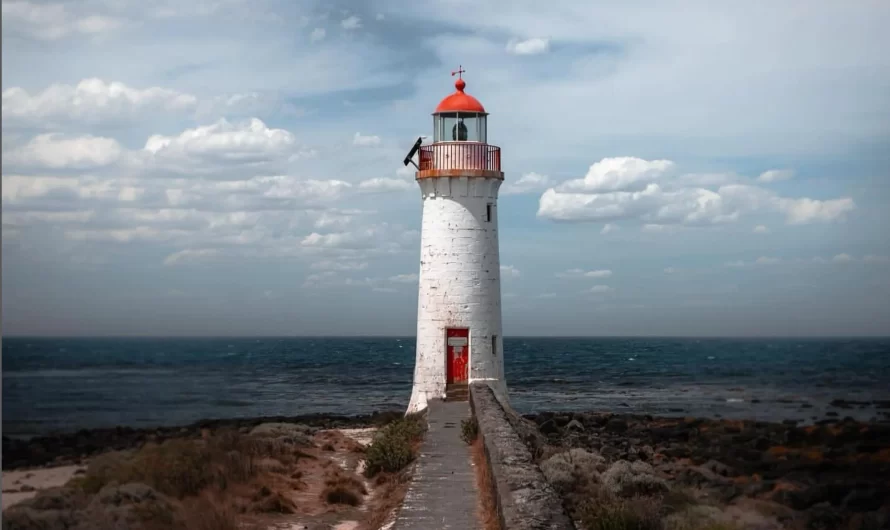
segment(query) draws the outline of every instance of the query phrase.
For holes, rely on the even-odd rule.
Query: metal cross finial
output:
[[[466,70],[462,69],[462,65],[459,65],[459,69],[457,71],[453,71],[451,74],[452,76],[456,74],[459,75],[459,78],[462,79],[462,73],[466,72],[464,71]]]

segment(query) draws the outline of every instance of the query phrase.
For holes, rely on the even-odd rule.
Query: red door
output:
[[[469,341],[468,342],[469,330],[465,328],[460,329],[454,328],[448,328],[446,334],[447,360],[447,383],[459,383],[468,381]]]

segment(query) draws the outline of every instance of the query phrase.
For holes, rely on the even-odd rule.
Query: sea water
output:
[[[328,413],[352,415],[384,410],[405,410],[410,395],[416,349],[412,337],[385,338],[112,338],[90,339],[4,338],[2,345],[2,416],[4,436],[24,437],[53,432],[122,425],[136,427],[186,424],[202,419]],[[504,362],[511,405],[521,413],[549,410],[591,410],[666,415],[813,421],[830,413],[862,419],[887,419],[890,410],[871,403],[890,400],[890,339],[514,338],[504,338]],[[836,399],[858,402],[851,407],[830,406]]]

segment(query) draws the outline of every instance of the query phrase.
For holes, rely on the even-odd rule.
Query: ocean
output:
[[[2,345],[2,419],[4,436],[23,437],[98,427],[180,425],[203,419],[330,413],[352,415],[384,410],[404,410],[409,400],[414,363],[414,337],[380,338],[4,338]],[[889,411],[868,403],[890,400],[890,339],[516,338],[504,339],[506,377],[512,406],[521,413],[562,410],[592,410],[653,414],[776,420],[793,419],[809,422],[835,414],[862,419],[888,419]],[[830,403],[839,399],[858,402],[840,407]]]

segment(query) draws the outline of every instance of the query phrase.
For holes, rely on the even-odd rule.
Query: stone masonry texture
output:
[[[575,530],[575,526],[565,512],[561,499],[544,477],[534,460],[530,451],[511,425],[508,416],[515,413],[511,410],[505,410],[488,384],[482,382],[470,384],[471,406],[479,427],[492,480],[501,526],[504,530]]]
[[[504,382],[497,197],[501,180],[481,177],[441,177],[419,179],[423,202],[418,302],[416,363],[409,412],[422,410],[429,399],[444,397],[446,382],[446,328],[469,328],[469,381],[486,380],[506,400],[507,390]],[[492,351],[492,336],[496,337],[496,351]],[[490,221],[488,217],[489,204],[491,209]]]

